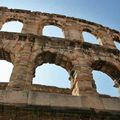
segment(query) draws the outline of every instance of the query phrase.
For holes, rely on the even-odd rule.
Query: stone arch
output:
[[[62,67],[55,64],[54,64],[45,63],[41,65],[36,68],[35,73],[35,77],[33,79],[32,84],[35,85],[39,85],[43,84],[41,85],[53,86],[61,88],[70,88],[70,86],[69,73],[63,68]]]
[[[62,54],[55,52],[45,51],[47,52],[43,52],[37,56],[36,55],[35,63],[35,67],[39,66],[37,65],[42,65],[44,63],[50,63],[55,64],[62,67],[68,71],[69,72],[72,68],[73,66],[69,58],[67,58],[69,57]]]
[[[60,28],[53,25],[46,25],[48,26],[44,26],[43,31],[43,35],[53,37],[57,37],[64,38],[64,35],[62,29],[60,29]]]
[[[82,30],[81,28],[82,32],[87,32],[93,34],[96,38],[97,36],[97,32],[96,34],[95,29],[89,26],[82,26]]]
[[[46,26],[51,25],[55,26],[59,28],[63,31],[64,36],[66,36],[65,33],[65,28],[64,23],[59,22],[58,20],[50,19],[48,20],[43,20],[41,25],[40,28],[39,32],[41,36],[42,34],[43,28]]]
[[[120,50],[120,37],[117,35],[113,35],[113,41],[117,49]]]
[[[114,96],[118,97],[119,95],[119,93],[118,88],[117,90],[114,86],[115,84],[111,77],[109,76],[105,73],[101,71],[95,70],[92,71],[93,78],[94,80],[93,79],[94,86],[98,93],[101,94],[107,95]]]
[[[93,64],[91,66],[93,70],[101,71],[105,73],[109,76],[111,77],[115,84],[114,87],[119,87],[120,85],[120,70],[119,66],[117,66],[113,63],[109,61],[99,60],[97,60],[91,63]]]
[[[2,26],[1,30],[4,31],[7,31],[10,32],[8,31],[13,32],[21,32],[23,28],[23,22],[22,21],[18,19],[19,20],[15,19],[7,19]],[[12,26],[12,30],[11,28],[9,30],[9,26],[10,27]],[[6,27],[7,25],[7,29]],[[2,29],[3,29],[4,30],[2,30]]]
[[[66,56],[62,54],[56,53],[55,52],[53,53],[49,51],[45,51],[47,52],[44,52],[38,55],[35,60],[35,66],[33,72],[33,78],[35,75],[35,69],[39,66],[40,66],[45,63],[54,64],[63,68],[67,71],[70,76],[71,69],[72,71],[73,66],[69,58]]]
[[[11,21],[18,21],[24,23],[27,19],[28,16],[25,14],[20,14],[19,12],[17,13],[18,12],[13,13],[15,12],[9,12],[9,15],[8,13],[4,13],[3,16],[3,23]],[[7,15],[6,16],[6,14],[7,14]]]
[[[1,62],[1,65],[6,65],[5,69],[7,70],[7,71],[5,71],[3,70],[3,74],[8,77],[6,77],[7,80],[5,81],[2,80],[2,82],[8,82],[8,78],[10,82],[10,78],[11,78],[12,72],[13,71],[13,67],[14,67],[14,62],[13,63],[14,55],[11,53],[3,49],[0,49],[0,62]],[[7,84],[5,84],[5,89],[7,87]],[[7,70],[7,67],[9,68],[9,70]],[[2,77],[2,78],[5,78],[5,77]],[[8,66],[8,65],[10,65]],[[9,71],[7,72],[7,71]],[[12,69],[12,70],[11,70]]]
[[[91,42],[89,43],[93,43],[97,44],[102,45],[101,37],[98,35],[98,31],[97,33],[96,30],[88,26],[86,27],[84,27],[83,26],[82,31],[83,38],[85,41],[83,33],[89,33],[87,34],[93,36],[95,42]]]
[[[20,18],[16,18],[12,17],[14,18],[8,18],[4,20],[4,24],[6,22],[16,21],[20,21],[18,22],[24,23],[24,20]]]
[[[6,50],[2,48],[1,50],[0,48],[0,60],[5,60],[9,62],[12,62],[13,63],[14,56],[12,52],[11,54],[11,52]]]

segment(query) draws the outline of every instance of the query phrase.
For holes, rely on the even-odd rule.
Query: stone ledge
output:
[[[47,86],[38,84],[32,84],[30,89],[31,91],[40,92],[52,93],[65,94],[70,94],[68,95],[72,94],[71,91],[71,89],[67,88],[60,88],[51,86]],[[0,82],[0,90],[6,90],[6,89],[8,85],[8,83],[6,82]]]
[[[39,106],[40,105],[45,106],[58,107],[56,106],[63,107],[81,108],[94,108],[104,110],[111,110],[120,111],[120,98],[106,98],[93,95],[83,96],[76,96],[60,94],[50,93],[37,92],[29,91],[20,91],[4,90],[0,90],[0,103],[3,104],[22,104],[31,105],[35,105]]]
[[[79,108],[80,109],[75,108],[63,107],[58,107],[44,106],[26,105],[17,104],[13,105],[5,104],[0,104],[0,119],[3,120],[39,120],[43,119],[46,120],[79,120],[112,120],[119,120],[120,116],[120,112],[116,111],[99,110],[95,109]]]

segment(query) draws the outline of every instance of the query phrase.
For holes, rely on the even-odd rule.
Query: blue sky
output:
[[[120,0],[98,0],[100,1],[94,0],[0,0],[0,6],[5,6],[9,8],[26,9],[34,11],[38,11],[52,13],[63,14],[63,15],[75,17],[88,20],[94,22],[101,24],[120,31],[120,17],[119,13],[120,9],[119,4],[120,6]],[[97,80],[97,84],[100,84],[105,87],[98,87],[98,91],[102,93],[108,94],[115,96],[119,96],[118,95],[117,89],[110,89],[110,87],[108,87],[113,85],[112,80],[109,80],[111,78],[105,77],[107,76],[102,73],[96,74],[98,75],[94,75],[94,78],[99,80]],[[57,77],[58,78],[54,77],[54,79],[60,79],[58,83],[56,84],[62,83],[62,80],[60,83],[60,80],[66,79],[67,78],[68,80],[68,75],[67,71],[62,70],[59,68],[56,69],[54,65],[51,69],[53,69],[58,72],[57,70],[58,69],[63,72],[60,72],[62,73],[58,75],[62,76],[66,76],[65,78]],[[65,87],[65,86],[69,87],[70,84],[70,82],[68,83],[69,85],[66,85],[67,81],[60,85],[60,87]],[[42,69],[44,69],[44,70],[41,71],[45,71],[45,66],[47,65],[43,65]],[[51,73],[49,74],[50,75],[46,74],[44,76],[50,77]],[[46,83],[42,83],[44,84],[48,83],[48,80],[46,78]],[[108,85],[108,83],[106,80],[110,81],[109,82],[110,85]],[[55,74],[58,76],[57,73],[54,72],[54,76]],[[42,77],[42,79],[41,81],[45,82]],[[39,68],[39,72],[41,68],[42,67]],[[52,85],[50,82],[49,85]],[[48,68],[47,66],[47,69],[49,72]],[[40,74],[44,74],[44,72]],[[49,64],[48,66],[51,67]],[[95,74],[97,73],[95,72],[94,72]],[[35,73],[38,74],[40,73]],[[36,81],[38,80],[33,80]],[[104,80],[102,80],[103,78]],[[102,82],[103,81],[105,82]],[[106,90],[106,93],[105,92]]]
[[[106,26],[108,26],[115,29],[120,30],[120,18],[119,13],[120,9],[119,4],[120,6],[120,0],[84,0],[0,0],[0,5],[3,6],[7,6],[11,8],[15,8],[26,9],[37,11],[53,13],[64,14],[64,15],[76,17],[85,19],[102,24]]]

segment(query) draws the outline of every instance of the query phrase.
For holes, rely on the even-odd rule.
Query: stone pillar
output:
[[[116,48],[113,40],[112,37],[109,32],[108,33],[104,33],[101,38],[102,45],[107,48],[111,48],[112,49]]]
[[[70,28],[70,29],[65,30],[65,38],[71,40],[76,40],[81,42],[85,41],[83,39],[82,32],[76,29],[74,29]]]
[[[40,36],[43,35],[43,31],[44,27],[41,23],[41,25],[39,25],[39,28],[38,33]]]
[[[25,81],[28,81],[28,77],[27,77],[29,73],[29,67],[28,67],[30,63],[31,47],[31,45],[28,41],[28,43],[26,42],[23,48],[23,50],[19,51],[16,56],[17,56],[14,62],[14,66],[13,71],[11,76],[10,81],[8,85],[7,89],[24,90],[26,89],[26,84],[27,82]]]
[[[0,31],[1,29],[3,24],[0,20]]]
[[[0,18],[0,30],[1,30],[3,23],[2,18],[3,20],[3,15],[1,13]]]
[[[84,107],[88,107],[89,105],[89,108],[93,107],[95,108],[104,109],[104,106],[102,100],[100,98],[98,92],[97,94],[95,83],[93,82],[92,71],[91,67],[90,67],[88,62],[87,56],[83,56],[87,58],[84,58],[81,56],[79,59],[80,63],[79,61],[79,65],[75,66],[74,69],[75,71],[76,69],[76,76],[74,81],[75,81],[73,85],[72,94],[73,95],[82,97],[81,98],[81,102]]]
[[[118,88],[119,98],[120,96],[120,80],[114,80],[114,86],[117,90]]]
[[[101,39],[99,38],[97,38],[97,41],[100,43],[98,44],[102,46],[103,44]]]
[[[34,76],[34,71],[35,73],[34,69],[35,71],[35,65],[33,61],[32,61],[28,63],[28,67],[27,70],[28,68],[27,72],[25,84],[25,88],[23,89],[27,90],[31,90],[32,81]]]
[[[28,22],[23,23],[24,25],[23,26],[22,33],[31,33],[37,35],[38,35],[38,32],[39,26],[37,22],[26,21]]]
[[[119,96],[120,98],[120,87],[118,88]]]
[[[77,75],[75,80],[74,85],[72,92],[73,95],[78,95],[76,96],[85,95],[92,95],[90,94],[94,95],[97,95],[96,89],[94,84],[93,86],[93,84],[92,69],[88,66],[86,65],[88,64],[84,64],[80,65],[80,66],[75,68],[76,72]]]

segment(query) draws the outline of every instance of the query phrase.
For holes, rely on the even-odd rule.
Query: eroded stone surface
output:
[[[22,105],[24,106],[14,105],[0,105],[1,112],[0,113],[0,119],[3,120],[119,120],[120,116],[120,114],[119,112],[107,111],[100,111],[93,109],[81,109],[69,108],[65,107],[63,108],[59,107],[43,106],[28,106]]]
[[[4,83],[0,85],[0,120],[22,120],[27,119],[31,120],[35,119],[54,120],[63,120],[61,119],[70,120],[75,120],[79,119],[84,120],[111,120],[120,118],[120,99],[112,97],[104,97],[98,94],[96,90],[96,86],[94,82],[92,74],[92,70],[97,70],[102,71],[109,75],[113,80],[115,84],[114,87],[120,88],[120,51],[115,48],[114,41],[120,42],[120,34],[119,32],[95,23],[84,20],[64,16],[60,15],[36,12],[26,11],[28,10],[9,9],[5,7],[0,7],[0,29],[5,22],[10,21],[17,20],[23,23],[22,33],[0,32],[0,59],[6,60],[12,63],[14,66],[10,80],[9,84],[4,84]],[[36,67],[41,65],[44,63],[52,63],[60,66],[64,68],[68,71],[69,75],[69,79],[71,82],[71,89],[62,89],[54,87],[48,87],[44,86],[32,85],[32,80],[35,75],[35,71]],[[45,25],[54,25],[59,27],[63,30],[65,38],[60,38],[48,37],[42,36],[42,30]],[[101,40],[99,45],[92,44],[84,42],[82,34],[84,31],[88,32],[96,36],[100,40]],[[72,108],[77,108],[79,112],[73,112]],[[42,106],[49,106],[51,107],[43,110]],[[90,108],[93,108],[99,110],[93,112]],[[8,106],[4,105],[6,104],[11,104]],[[53,108],[57,106],[57,110]],[[90,110],[83,110],[87,108]],[[35,114],[35,108],[37,109]],[[112,109],[113,113],[110,112]],[[79,108],[83,108],[82,110]]]

